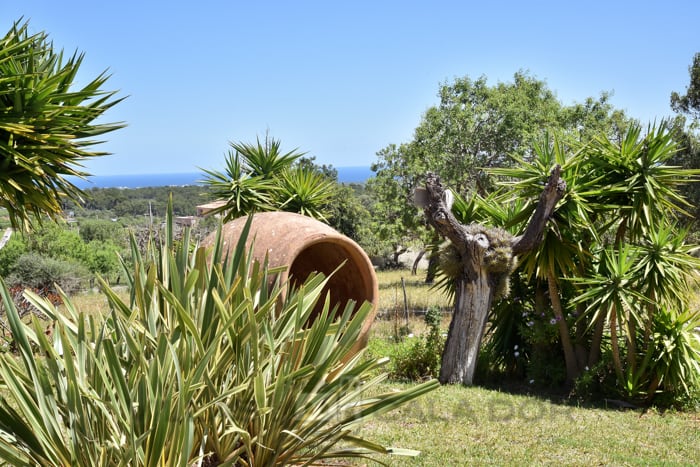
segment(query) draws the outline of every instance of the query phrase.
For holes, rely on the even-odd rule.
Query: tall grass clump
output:
[[[315,274],[285,296],[281,284],[267,282],[274,271],[255,261],[245,246],[248,227],[231,255],[225,256],[219,240],[211,252],[192,244],[187,231],[176,241],[170,215],[162,241],[152,240],[145,254],[140,252],[136,241],[132,242],[132,261],[125,263],[131,295],[123,299],[104,282],[100,284],[110,306],[108,315],[84,315],[65,294],[61,309],[29,291],[26,298],[53,322],[47,333],[36,317],[28,324],[22,322],[3,283],[0,289],[18,355],[0,354],[0,458],[13,465],[306,465],[330,458],[366,457],[379,453],[412,454],[416,452],[384,447],[355,435],[355,429],[369,418],[391,410],[437,387],[434,381],[393,393],[364,395],[385,378],[378,370],[385,361],[351,353],[371,305],[333,309],[321,292],[328,278]],[[324,300],[323,312],[311,324],[307,323],[316,302]]]

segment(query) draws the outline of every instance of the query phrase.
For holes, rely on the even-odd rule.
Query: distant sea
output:
[[[128,175],[94,175],[89,177],[87,181],[73,177],[69,177],[69,180],[82,190],[93,188],[136,188],[166,186],[179,186],[200,184],[205,175],[203,172],[193,172],[191,173],[134,174]],[[336,167],[339,182],[344,183],[363,183],[374,174],[369,167],[365,166],[357,166],[353,167]]]

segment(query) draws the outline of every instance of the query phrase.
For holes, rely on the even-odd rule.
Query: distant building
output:
[[[203,217],[207,215],[212,211],[226,205],[226,201],[222,200],[217,200],[219,201],[214,201],[210,203],[196,206],[196,213],[197,217]]]
[[[175,217],[174,220],[175,224],[182,227],[192,227],[196,225],[197,219],[195,216],[178,216],[180,217]]]

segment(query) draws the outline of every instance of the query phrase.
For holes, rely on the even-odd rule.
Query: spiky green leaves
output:
[[[16,23],[0,41],[0,206],[7,209],[13,228],[29,228],[34,219],[41,220],[41,215],[57,216],[61,211],[61,198],[65,196],[78,201],[83,193],[64,176],[87,176],[81,169],[83,160],[107,154],[90,148],[100,141],[91,139],[118,128],[123,124],[102,124],[94,122],[121,99],[114,99],[114,93],[101,90],[109,77],[103,73],[82,87],[76,89],[75,80],[84,56],[76,53],[65,61],[62,52],[57,52],[45,33],[30,34],[26,23]]]
[[[204,183],[211,188],[214,196],[224,201],[223,205],[212,211],[212,214],[223,214],[225,221],[256,212],[278,210],[297,213],[325,221],[328,214],[328,205],[335,193],[336,188],[335,183],[320,172],[296,162],[305,154],[295,150],[285,153],[280,152],[281,141],[266,137],[264,144],[258,139],[256,144],[240,143],[231,143],[231,148],[226,157],[226,172],[205,169]]]
[[[19,356],[0,354],[0,411],[0,458],[15,465],[64,465],[87,466],[114,465],[225,465],[305,465],[329,458],[366,457],[374,453],[411,453],[383,447],[354,435],[353,429],[368,419],[391,410],[437,387],[437,382],[430,382],[398,392],[368,394],[383,377],[377,371],[386,361],[363,358],[353,350],[371,306],[350,304],[343,310],[331,310],[328,301],[311,326],[306,325],[317,301],[322,300],[327,278],[315,274],[281,300],[281,283],[268,287],[268,268],[253,261],[245,246],[250,223],[226,260],[219,240],[211,251],[192,246],[188,232],[175,241],[170,211],[163,243],[155,242],[145,255],[133,240],[132,261],[125,265],[132,296],[127,300],[102,283],[111,311],[105,316],[90,316],[74,308],[69,297],[64,297],[65,309],[59,311],[46,301],[31,295],[32,302],[56,324],[52,336],[46,336],[37,324],[23,324],[0,282],[0,289]]]

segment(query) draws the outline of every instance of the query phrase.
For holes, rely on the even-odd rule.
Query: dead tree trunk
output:
[[[560,166],[555,166],[539,198],[537,207],[524,233],[515,237],[500,229],[490,228],[475,224],[461,225],[451,213],[448,199],[438,177],[433,174],[427,174],[425,193],[416,196],[416,203],[423,208],[428,222],[443,236],[451,241],[454,259],[455,301],[454,312],[443,354],[439,379],[442,384],[458,383],[472,385],[481,340],[494,297],[502,291],[515,264],[515,257],[534,248],[541,242],[544,228],[548,219],[566,189],[566,184],[560,177]]]

